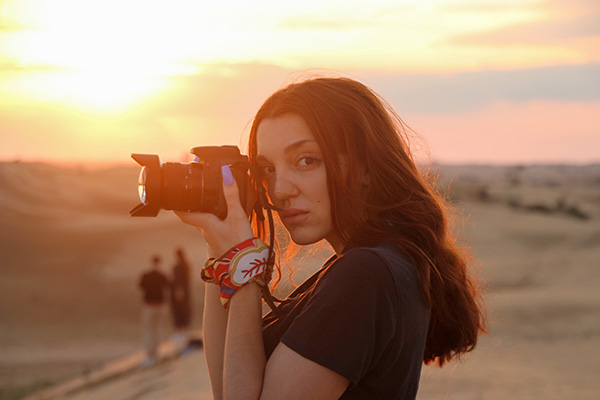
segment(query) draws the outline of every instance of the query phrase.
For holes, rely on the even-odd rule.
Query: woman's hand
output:
[[[227,206],[227,214],[226,218],[222,220],[213,214],[209,213],[174,211],[177,216],[185,223],[196,227],[203,235],[209,247],[209,255],[219,257],[232,247],[254,236],[248,218],[243,209],[240,202],[238,188],[229,166],[222,166],[223,186],[224,195]]]

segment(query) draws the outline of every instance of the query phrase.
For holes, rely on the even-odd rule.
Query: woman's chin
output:
[[[325,239],[336,251],[340,250],[342,246],[337,246],[339,241],[338,235],[334,234],[333,229],[316,229],[312,227],[303,226],[305,227],[298,226],[294,227],[286,227],[291,240],[297,245],[312,245]]]
[[[323,239],[310,240],[308,239],[296,239],[293,237],[292,236],[292,241],[297,245],[310,245],[318,242]]]
[[[324,238],[319,235],[309,234],[305,232],[299,232],[292,230],[288,231],[293,242],[297,245],[310,245],[320,241]]]

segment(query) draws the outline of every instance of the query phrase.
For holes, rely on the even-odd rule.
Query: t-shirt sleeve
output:
[[[365,375],[371,365],[380,357],[386,346],[393,337],[397,324],[396,319],[397,301],[396,288],[391,274],[386,265],[376,252],[366,249],[349,250],[325,272],[316,285],[310,301],[294,321],[280,340],[287,346],[301,355],[349,379],[353,386]]]

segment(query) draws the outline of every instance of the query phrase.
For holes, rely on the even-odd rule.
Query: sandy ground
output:
[[[165,400],[169,399],[186,400],[211,400],[212,396],[208,379],[208,374],[202,351],[197,351],[181,357],[173,361],[164,362],[148,369],[140,369],[114,379],[74,393],[65,397],[69,400],[99,400],[114,399],[127,400],[131,399],[146,400]]]
[[[482,339],[477,349],[462,360],[443,369],[425,367],[418,399],[573,399],[595,399],[600,391],[600,272],[600,166],[566,167],[489,168],[491,167],[442,167],[440,186],[448,189],[463,217],[464,240],[471,242],[481,278],[486,282],[490,333]],[[136,168],[101,169],[65,168],[40,164],[0,163],[0,360],[0,399],[16,399],[50,384],[89,371],[111,359],[140,350],[139,295],[135,283],[154,252],[163,256],[167,273],[174,260],[173,251],[176,246],[185,246],[197,277],[204,255],[204,247],[197,233],[166,212],[151,219],[128,218],[127,211],[137,203]],[[180,399],[199,398],[209,392],[201,351],[112,382],[120,389],[98,387],[77,394],[77,399],[124,398]],[[199,327],[203,285],[197,279],[194,283],[195,328]],[[124,394],[128,387],[132,396],[108,395],[102,389]],[[168,319],[164,322],[165,335],[172,332]]]

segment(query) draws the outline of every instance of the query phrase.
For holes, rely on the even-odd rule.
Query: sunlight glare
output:
[[[198,68],[188,61],[193,58],[192,50],[197,49],[203,40],[208,41],[209,35],[199,35],[196,26],[202,25],[204,29],[211,28],[216,21],[206,21],[210,16],[210,10],[195,1],[151,2],[139,0],[109,0],[101,1],[57,0],[50,1],[32,0],[22,0],[18,2],[6,2],[1,9],[2,17],[23,28],[12,31],[4,44],[4,52],[9,54],[19,62],[19,66],[26,74],[26,79],[18,79],[10,85],[12,89],[38,99],[57,100],[104,111],[113,111],[130,105],[165,88],[170,76],[196,73]],[[212,36],[206,50],[218,49],[219,36]]]
[[[145,98],[153,95],[166,87],[166,80],[160,78],[113,72],[99,72],[75,70],[58,70],[54,71],[31,72],[20,78],[15,78],[9,83],[4,83],[4,91],[15,95],[23,94],[38,101],[59,102],[77,108],[82,108],[100,112],[115,112],[120,111]]]

